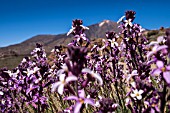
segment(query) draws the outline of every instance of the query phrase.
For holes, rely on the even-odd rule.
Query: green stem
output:
[[[162,91],[163,94],[161,98],[161,105],[160,110],[161,108],[161,113],[164,113],[164,111],[166,103],[166,94],[167,86],[165,81],[164,84],[163,93]]]

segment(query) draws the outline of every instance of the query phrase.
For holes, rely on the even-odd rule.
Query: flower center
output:
[[[139,93],[136,93],[136,97],[139,96]]]
[[[151,106],[154,107],[157,105],[153,103]]]
[[[80,103],[84,104],[82,103],[84,103],[84,99],[80,98],[79,99]]]
[[[65,84],[65,80],[64,80],[60,82],[63,84]]]
[[[161,72],[165,72],[166,70],[166,68],[164,67],[160,69],[163,71]]]

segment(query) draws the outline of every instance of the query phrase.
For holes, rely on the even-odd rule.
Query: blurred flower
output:
[[[4,95],[5,94],[1,91],[0,90],[0,95]]]
[[[93,107],[95,103],[94,103],[93,99],[89,98],[85,98],[85,94],[84,89],[80,90],[78,92],[78,97],[76,96],[70,96],[65,98],[65,100],[76,100],[76,103],[74,107],[74,113],[79,113],[82,106],[82,104],[85,104],[83,103],[87,104],[86,103],[92,105]]]
[[[57,87],[58,89],[58,93],[62,95],[64,90],[64,86],[68,83],[72,81],[76,81],[77,79],[77,77],[73,75],[69,76],[66,78],[64,77],[67,75],[63,74],[60,74],[59,77],[59,81],[53,84],[52,85],[52,90],[50,91],[54,92],[56,89]]]
[[[85,73],[89,73],[90,75],[98,80],[100,85],[104,84],[103,83],[103,81],[101,77],[98,73],[95,73],[91,70],[87,68],[82,69],[82,72]]]
[[[35,67],[32,69],[27,68],[27,71],[22,71],[28,75],[28,77],[33,74],[34,74],[41,69],[37,67]]]
[[[127,81],[129,81],[133,76],[137,76],[138,74],[137,70],[133,70],[131,74],[128,74]]]
[[[151,46],[154,45],[158,45],[162,42],[165,43],[165,39],[164,36],[159,36],[157,39],[157,41],[151,41],[149,45]]]
[[[99,100],[99,105],[100,103],[99,107],[99,111],[97,112],[102,113],[114,113],[115,110],[116,112],[116,110],[119,105],[116,103],[114,103],[114,100],[109,98],[103,98]]]
[[[152,74],[155,75],[160,75],[160,73],[163,73],[163,76],[165,80],[169,85],[170,83],[170,65],[166,66],[164,65],[163,61],[158,60],[158,61],[156,62],[157,68],[153,70]]]
[[[117,22],[117,24],[118,24],[123,21],[123,20],[125,17],[126,16],[122,16]]]
[[[157,52],[168,48],[169,47],[165,45],[159,46],[160,45],[156,45],[151,49],[153,50],[147,53],[147,57],[148,59],[153,55],[157,53]]]

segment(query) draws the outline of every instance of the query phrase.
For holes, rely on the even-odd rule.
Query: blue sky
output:
[[[170,7],[169,9],[170,0],[0,0],[0,47],[8,46],[9,45],[19,43],[36,35],[41,34],[58,34],[67,32],[70,29],[72,20],[75,19],[81,19],[84,21],[84,25],[88,26],[89,25],[100,22],[106,19],[113,20],[111,21],[116,21],[122,16],[123,16],[125,11],[130,10],[135,10],[137,12],[135,22],[141,24],[144,28],[151,29],[157,29],[162,26],[166,27],[170,27]]]

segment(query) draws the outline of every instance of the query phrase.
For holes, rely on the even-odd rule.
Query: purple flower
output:
[[[157,41],[154,41],[150,42],[149,46],[150,44],[150,46],[153,45],[159,45],[162,41],[164,44],[165,41],[164,36],[159,36],[157,39]]]
[[[84,73],[89,73],[90,75],[98,80],[100,85],[103,85],[103,81],[101,77],[98,73],[95,73],[91,70],[87,68],[85,68],[81,71]]]
[[[165,80],[169,85],[170,83],[170,65],[167,66],[166,67],[162,61],[158,60],[156,63],[157,67],[155,70],[154,69],[152,74],[155,75],[161,75],[159,74],[163,73],[163,76]]]
[[[133,11],[129,10],[131,11],[127,11],[125,12],[126,20],[127,20],[131,19],[132,21],[136,18],[135,17],[136,12],[134,11]]]
[[[78,34],[79,35],[84,32],[85,29],[89,30],[89,28],[82,25],[83,23],[83,21],[78,19],[74,20],[72,22],[72,27],[67,34],[67,36],[71,34],[72,32],[73,35],[77,35]]]
[[[155,45],[152,49],[152,51],[148,52],[147,57],[148,59],[153,55],[157,53],[157,52],[168,48],[169,47],[165,45],[159,46],[160,45]]]
[[[74,107],[74,113],[79,113],[82,106],[82,104],[85,104],[83,103],[87,104],[86,103],[92,105],[93,107],[95,103],[94,103],[93,99],[89,98],[85,98],[85,93],[83,89],[78,91],[78,96],[80,97],[74,96],[70,96],[65,98],[65,100],[76,100],[76,103]]]
[[[59,77],[59,81],[53,84],[52,86],[52,90],[50,91],[54,92],[56,89],[57,87],[58,89],[58,93],[62,95],[64,90],[64,86],[68,83],[72,81],[76,81],[77,79],[77,77],[73,75],[69,76],[65,78],[66,75],[64,74],[60,74]]]
[[[30,84],[30,86],[26,91],[27,96],[28,94],[29,93],[33,90],[39,87],[40,86],[35,86],[32,84]]]

